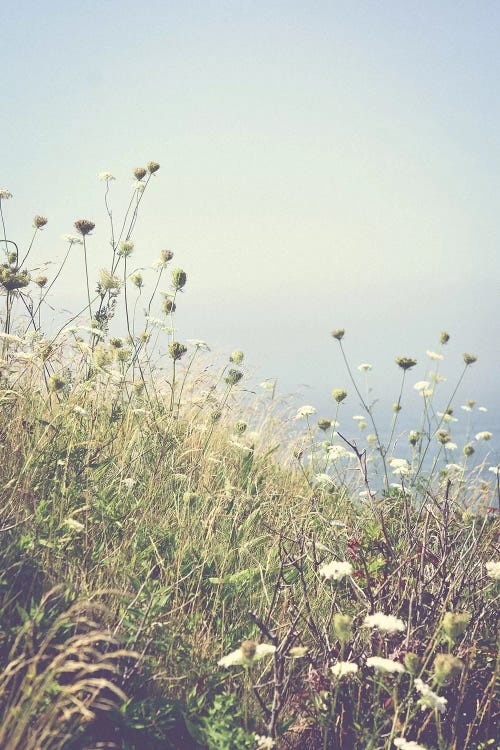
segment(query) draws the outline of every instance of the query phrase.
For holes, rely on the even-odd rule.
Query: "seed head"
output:
[[[140,341],[143,343],[148,343],[151,337],[151,333],[146,331],[143,331],[140,335]]]
[[[74,225],[77,231],[83,236],[87,235],[95,228],[95,224],[93,222],[86,219],[82,219],[75,221]]]
[[[131,353],[131,349],[127,347],[123,347],[116,350],[115,351],[115,356],[118,362],[126,362],[130,359]]]
[[[242,379],[243,375],[241,371],[234,369],[230,369],[227,375],[224,379],[227,384],[231,387],[235,385]]]
[[[0,202],[2,199],[7,200],[13,197],[11,192],[6,189],[4,189],[0,188]]]
[[[347,396],[347,392],[346,390],[341,388],[336,388],[338,389],[333,389],[332,394],[333,397],[335,401],[339,404],[343,401],[344,401]]]
[[[331,332],[331,336],[339,341],[341,341],[345,334],[345,330],[343,329],[335,329]]]
[[[331,426],[332,422],[331,420],[324,418],[322,418],[318,420],[317,424],[319,428],[323,431],[324,431],[328,430]]]
[[[120,279],[116,276],[111,273],[106,269],[101,269],[100,274],[100,282],[104,290],[109,291],[115,289],[119,289],[122,283]]]
[[[451,439],[451,435],[448,431],[444,429],[441,429],[436,432],[436,437],[438,441],[439,442],[443,445],[449,443]]]
[[[140,272],[136,272],[130,276],[130,280],[133,285],[140,289],[142,288],[143,284],[143,277],[141,273]]]
[[[470,457],[471,456],[475,453],[475,449],[471,443],[465,445],[463,449],[463,453],[466,457]]]
[[[48,385],[49,391],[54,393],[61,391],[65,387],[66,383],[65,379],[60,376],[54,373],[48,380]]]
[[[434,680],[440,685],[447,685],[452,679],[460,674],[464,666],[462,661],[458,658],[451,654],[440,653],[436,656],[434,662]]]
[[[352,633],[352,618],[351,616],[339,613],[335,613],[333,621],[333,625],[335,634],[341,643],[343,644],[349,641],[351,637]]]
[[[35,283],[41,288],[45,287],[47,283],[48,279],[46,276],[37,276],[34,280]]]
[[[167,263],[171,260],[173,259],[174,255],[173,251],[167,250],[165,249],[160,252],[160,260],[162,264],[166,264]]]
[[[163,306],[163,310],[166,314],[170,314],[176,311],[176,305],[172,298],[168,296],[164,297],[162,308]]]
[[[477,361],[477,356],[468,353],[464,353],[463,355],[463,359],[466,366],[468,366],[472,364]]]
[[[7,265],[2,265],[0,268],[0,285],[4,287],[6,290],[11,291],[25,287],[31,282],[31,277],[27,271],[14,271]]]
[[[446,612],[443,618],[442,624],[442,628],[448,638],[451,642],[455,642],[459,636],[461,636],[465,631],[471,619],[471,614],[467,612],[461,613]]]
[[[121,349],[123,346],[123,339],[116,337],[112,338],[110,338],[109,343],[110,347],[114,349]]]
[[[170,357],[175,361],[180,360],[187,351],[187,349],[182,343],[174,341],[168,346]]]
[[[238,434],[242,434],[246,431],[247,427],[247,423],[242,420],[240,420],[235,423],[234,427],[234,431]]]
[[[230,356],[229,361],[233,363],[233,364],[240,365],[243,361],[244,357],[244,353],[240,350],[234,350]]]
[[[101,344],[99,344],[95,349],[93,353],[93,360],[95,364],[98,368],[103,369],[110,365],[112,361],[112,356],[106,347]]]
[[[136,179],[138,180],[142,180],[145,176],[147,174],[147,170],[142,167],[138,167],[134,169],[133,173]]]
[[[120,244],[118,251],[118,255],[125,258],[129,257],[132,253],[134,248],[134,243],[131,241],[125,241]]]
[[[422,434],[418,431],[412,430],[409,434],[408,439],[409,443],[414,447],[415,447],[419,440]]]
[[[182,289],[185,285],[187,280],[187,275],[182,269],[178,268],[172,271],[172,282],[173,288],[177,291]]]
[[[36,215],[33,220],[33,224],[36,229],[40,229],[44,227],[47,224],[48,220],[46,217],[40,215]]]
[[[398,366],[405,371],[410,369],[417,364],[417,360],[413,358],[409,357],[398,357],[395,361]]]
[[[440,343],[444,345],[448,343],[450,339],[450,335],[447,332],[443,331],[440,334]]]
[[[152,174],[156,173],[160,168],[159,164],[153,161],[149,161],[147,166],[149,173]]]

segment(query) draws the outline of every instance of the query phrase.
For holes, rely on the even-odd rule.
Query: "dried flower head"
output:
[[[4,189],[0,188],[0,200],[7,200],[13,197],[12,193],[6,189]]]
[[[339,341],[341,341],[345,334],[345,329],[335,329],[331,332],[331,336]]]
[[[237,365],[239,365],[243,362],[244,358],[244,353],[240,350],[237,350],[233,351],[229,358],[229,361]]]
[[[46,217],[39,215],[35,215],[35,216],[33,220],[33,225],[36,229],[40,229],[44,227],[48,222],[48,220]]]
[[[95,224],[91,221],[86,219],[82,219],[75,221],[74,225],[77,231],[83,236],[87,235],[95,228]]]
[[[436,437],[438,441],[439,442],[444,445],[450,442],[451,438],[451,437],[450,433],[446,430],[445,429],[441,429],[436,432]]]
[[[174,361],[180,360],[183,355],[187,352],[187,348],[180,342],[175,341],[170,344],[168,348],[170,356]]]
[[[417,364],[417,360],[413,358],[409,357],[398,357],[395,361],[398,366],[405,371],[410,369]]]
[[[463,355],[463,359],[466,366],[468,366],[476,362],[478,357],[469,353],[464,353]]]
[[[54,374],[49,377],[48,384],[49,391],[54,393],[62,390],[66,385],[66,380],[57,374]]]
[[[323,431],[324,431],[328,430],[331,426],[332,425],[332,421],[330,419],[322,418],[318,420],[317,424],[319,428]]]
[[[132,274],[131,273],[130,279],[131,283],[139,289],[141,289],[143,285],[143,278],[142,274],[138,271]]]
[[[247,423],[242,420],[238,420],[234,425],[234,431],[238,434],[243,434],[247,429]]]
[[[224,379],[227,384],[231,387],[235,385],[242,379],[243,375],[241,371],[234,369],[230,369]]]
[[[147,168],[150,174],[154,174],[155,173],[160,169],[160,165],[153,161],[149,161],[151,162],[148,162]]]
[[[139,181],[143,179],[147,173],[146,169],[142,167],[138,167],[133,170],[134,177]]]
[[[173,288],[177,291],[182,289],[185,285],[187,280],[187,276],[184,270],[177,268],[172,271],[172,282]]]
[[[445,345],[449,342],[450,338],[450,336],[447,332],[443,331],[440,334],[440,343],[444,345]]]
[[[392,673],[403,673],[406,671],[404,666],[399,662],[390,659],[377,656],[367,658],[366,665],[373,668],[377,671]]]
[[[134,249],[134,243],[131,241],[125,241],[120,244],[118,251],[118,255],[125,258],[129,257],[132,253]]]
[[[337,388],[332,390],[332,395],[335,401],[339,404],[343,401],[344,401],[347,396],[347,391],[341,388]]]
[[[35,283],[41,288],[45,287],[49,279],[45,276],[37,276],[34,280]]]

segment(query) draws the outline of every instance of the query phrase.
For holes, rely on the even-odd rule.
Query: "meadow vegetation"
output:
[[[473,458],[492,435],[484,430],[460,445],[453,441],[454,413],[471,414],[475,402],[460,403],[460,385],[476,361],[474,354],[464,353],[462,373],[448,394],[439,368],[450,336],[444,331],[426,356],[434,368],[423,382],[409,383],[416,359],[400,356],[401,385],[386,437],[379,427],[370,389],[364,385],[372,365],[352,366],[347,355],[348,334],[337,328],[328,340],[337,369],[344,367],[345,383],[332,383],[332,414],[322,416],[306,404],[291,415],[280,403],[273,381],[252,395],[243,353],[236,349],[224,363],[202,340],[177,341],[174,321],[189,286],[186,271],[174,264],[172,251],[161,249],[154,269],[144,269],[132,237],[143,200],[152,187],[160,166],[154,162],[135,170],[131,199],[120,221],[111,205],[113,175],[103,172],[104,208],[101,223],[77,218],[60,267],[46,266],[37,258],[37,241],[48,220],[35,215],[31,245],[22,250],[11,237],[8,220],[9,190],[0,190],[2,230],[0,372],[0,747],[6,750],[122,748],[126,750],[194,749],[371,750],[483,750],[500,747],[498,719],[499,468]],[[61,326],[55,326],[51,311],[63,267],[75,263],[84,278],[83,308]],[[422,419],[403,436],[397,422],[408,388],[414,386],[422,394]],[[337,423],[347,397],[359,404],[360,413],[349,427]],[[104,257],[102,234],[109,227],[108,259],[96,282],[92,280],[93,256]]]

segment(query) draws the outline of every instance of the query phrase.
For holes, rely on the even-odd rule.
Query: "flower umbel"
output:
[[[344,577],[352,575],[353,571],[352,565],[348,562],[336,561],[331,561],[333,562],[323,565],[319,570],[319,574],[329,580],[333,580],[338,581],[343,579]]]
[[[400,632],[404,631],[406,627],[404,622],[400,619],[394,616],[381,613],[375,613],[365,617],[363,624],[366,627],[376,628],[382,631],[390,633]]]

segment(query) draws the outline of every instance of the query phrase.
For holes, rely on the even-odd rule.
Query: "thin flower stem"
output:
[[[25,255],[20,263],[18,263],[18,267],[22,267],[23,265],[26,261],[30,253],[36,236],[38,231],[39,231],[37,226],[36,228],[31,241],[27,251]]]
[[[88,307],[90,322],[92,319],[92,314],[90,294],[90,288],[89,279],[88,266],[87,257],[86,242],[85,235],[83,235],[84,259],[86,278],[87,293],[88,303]]]

